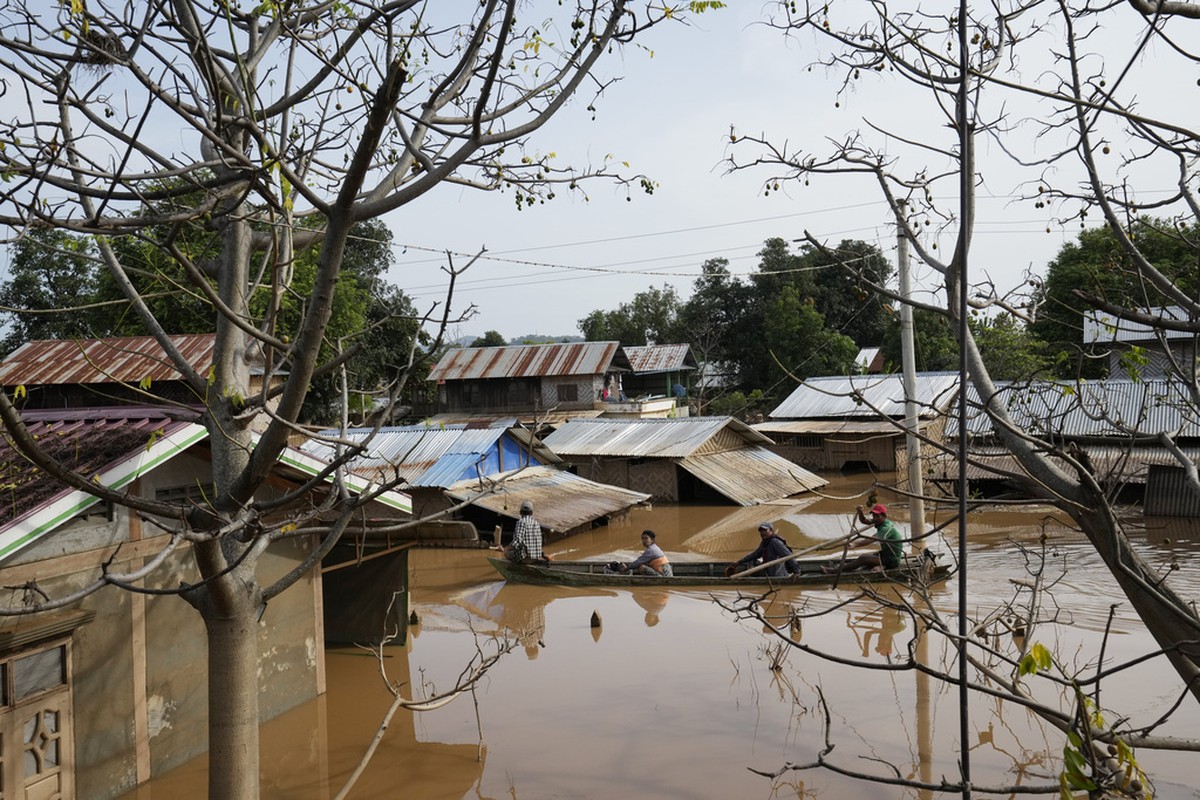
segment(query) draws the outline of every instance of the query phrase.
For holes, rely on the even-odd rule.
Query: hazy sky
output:
[[[399,266],[391,278],[426,308],[444,294],[446,249],[457,253],[456,264],[485,246],[489,254],[461,278],[453,308],[476,304],[479,313],[456,332],[474,336],[493,329],[508,337],[531,333],[578,335],[577,321],[596,308],[611,309],[648,287],[670,284],[686,299],[701,265],[708,258],[726,257],[737,275],[753,271],[762,242],[769,237],[800,238],[806,230],[833,243],[848,237],[873,242],[894,259],[896,234],[874,184],[832,177],[763,197],[762,182],[772,174],[765,170],[727,175],[721,162],[728,154],[730,127],[821,150],[827,137],[838,140],[868,117],[878,123],[918,131],[929,100],[895,81],[865,80],[835,108],[837,81],[820,68],[806,69],[816,55],[810,40],[789,39],[756,23],[759,3],[743,3],[699,17],[693,27],[673,26],[646,38],[654,54],[632,47],[607,69],[625,76],[599,103],[595,122],[583,102],[571,104],[536,140],[540,150],[557,152],[559,160],[598,160],[609,152],[660,183],[652,197],[636,191],[628,202],[623,191],[597,181],[588,188],[589,201],[562,193],[553,202],[517,212],[512,194],[483,194],[445,185],[387,220],[395,236]],[[1022,179],[983,141],[979,158],[1004,165],[987,174],[980,192],[972,274],[977,280],[986,273],[1004,290],[1020,283],[1027,268],[1040,274],[1063,243],[1073,239],[1079,227],[1062,229],[1028,202],[1014,203]],[[933,115],[927,133],[948,148],[951,134]],[[915,279],[929,281],[928,271],[917,266]],[[942,253],[953,248],[953,236],[941,242]]]

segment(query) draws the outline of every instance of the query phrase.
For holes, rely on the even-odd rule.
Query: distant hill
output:
[[[578,342],[585,341],[584,337],[576,335],[527,334],[509,339],[507,344],[514,345],[544,343]],[[451,342],[454,346],[466,347],[484,334],[481,333],[461,336]]]

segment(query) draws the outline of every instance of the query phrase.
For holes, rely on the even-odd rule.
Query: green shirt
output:
[[[876,536],[880,540],[880,557],[884,567],[889,569],[897,567],[902,563],[903,537],[899,530],[892,521],[886,519],[881,523],[876,524]]]

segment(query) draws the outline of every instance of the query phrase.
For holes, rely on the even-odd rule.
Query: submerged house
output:
[[[6,606],[19,607],[46,597],[57,598],[79,593],[79,598],[62,608],[0,619],[0,668],[10,681],[0,706],[0,757],[5,765],[22,765],[3,771],[3,797],[113,798],[205,751],[208,708],[205,636],[200,616],[172,590],[196,578],[188,548],[141,514],[68,487],[22,457],[6,441],[0,442],[0,481],[7,491],[0,513],[0,581]],[[156,408],[125,407],[24,411],[25,427],[55,459],[102,485],[150,499],[184,500],[207,491],[195,478],[210,469],[206,428]],[[259,689],[262,719],[270,719],[325,691],[321,573],[315,567],[265,607],[257,630],[262,669]],[[270,545],[259,563],[260,578],[267,582],[305,564],[315,544],[306,537],[287,537]],[[294,464],[307,459],[281,460],[258,497],[273,498],[304,483],[311,474]],[[407,516],[407,498],[391,491],[378,496],[382,515]],[[101,579],[145,572],[134,584],[158,593],[127,592]],[[321,488],[306,495],[308,503],[320,504]]]
[[[1068,455],[1091,473],[1103,489],[1131,500],[1144,498],[1146,515],[1200,516],[1200,498],[1187,489],[1179,459],[1158,441],[1159,434],[1169,434],[1183,457],[1200,463],[1200,421],[1184,388],[1169,378],[1141,380],[1116,379],[1076,382],[997,382],[998,397],[1017,426],[1049,441],[1055,449],[1049,456],[1066,469],[1073,469],[1061,455]],[[973,386],[967,392],[968,477],[974,489],[993,495],[1013,489],[1013,476],[1022,474],[1021,467],[1002,444],[989,417],[983,413]],[[927,480],[952,487],[958,475],[959,421],[954,413],[947,426],[946,437],[951,450],[927,463]]]
[[[513,418],[486,425],[449,424],[353,429],[341,434],[330,430],[304,444],[305,451],[326,461],[336,453],[334,439],[363,446],[365,451],[351,460],[348,468],[361,477],[383,484],[398,483],[411,498],[415,517],[439,516],[436,520],[416,523],[421,540],[478,544],[481,535],[490,542],[497,525],[509,532],[518,517],[521,501],[533,501],[546,538],[558,538],[605,523],[647,500],[649,495],[597,483],[561,470],[562,459]]]
[[[770,438],[731,417],[706,417],[702,418],[627,420],[614,419],[570,420],[545,438],[545,444],[570,464],[577,473],[589,479],[650,494],[659,501],[731,502],[746,506],[776,500],[823,486],[827,481],[769,451]]]
[[[773,451],[801,466],[818,471],[861,469],[886,472],[903,471],[906,465],[904,457],[906,408],[902,376],[898,374],[809,377],[770,413],[767,421],[755,425],[754,429],[774,440]],[[917,405],[922,435],[937,441],[942,438],[947,414],[958,394],[958,374],[949,372],[919,373],[915,376]]]

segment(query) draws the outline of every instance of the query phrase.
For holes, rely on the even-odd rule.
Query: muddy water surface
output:
[[[397,714],[350,798],[889,798],[933,796],[916,790],[862,784],[823,771],[786,771],[787,765],[810,762],[826,747],[839,765],[886,775],[893,763],[902,776],[932,781],[958,774],[960,715],[958,690],[902,669],[891,669],[914,643],[913,624],[900,614],[855,597],[855,590],[784,590],[769,603],[769,614],[801,645],[834,653],[841,664],[783,645],[762,623],[731,612],[739,597],[735,591],[577,590],[505,585],[478,551],[420,550],[411,557],[411,601],[419,619],[406,646],[389,648],[381,659],[349,648],[327,653],[329,694],[266,725],[263,732],[264,797],[315,800],[333,797],[355,766],[390,701],[382,675],[418,697],[449,688],[477,648],[490,649],[495,638],[513,639],[517,646],[494,667],[476,691],[432,712]],[[1029,577],[1015,541],[1034,547],[1045,532],[1050,575],[1070,566],[1049,597],[1045,621],[1027,635],[1050,646],[1068,668],[1088,674],[1113,607],[1117,603],[1105,653],[1114,662],[1153,649],[1148,636],[1114,593],[1113,583],[1085,542],[1045,513],[988,510],[972,515],[969,533],[970,610],[977,615],[1014,596],[1016,583]],[[867,480],[849,478],[827,488],[833,497],[749,510],[726,507],[664,507],[636,511],[628,521],[547,546],[555,558],[632,558],[642,529],[653,528],[672,559],[737,558],[757,545],[756,523],[771,518],[796,550],[848,533],[852,508],[866,498]],[[974,784],[981,786],[1041,785],[1056,781],[1062,736],[1019,708],[974,695],[970,701],[968,743]],[[1105,682],[1101,703],[1149,723],[1177,701],[1179,681],[1160,658]],[[1152,563],[1180,565],[1171,582],[1186,597],[1200,597],[1200,528],[1176,521],[1169,527],[1155,523],[1137,534]],[[1200,755],[1141,753],[1138,757],[1157,779],[1159,798],[1200,798]],[[176,800],[204,797],[202,758],[144,788],[135,797]],[[1189,699],[1160,733],[1200,737],[1200,709]],[[958,583],[955,578],[933,592],[933,602],[950,620],[956,614]],[[918,652],[927,661],[955,671],[953,654],[925,636]],[[833,721],[826,734],[821,697]],[[895,516],[905,522],[903,504],[892,503]],[[933,542],[952,559],[954,545]]]

